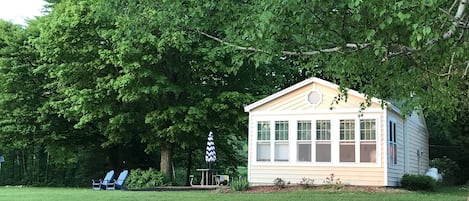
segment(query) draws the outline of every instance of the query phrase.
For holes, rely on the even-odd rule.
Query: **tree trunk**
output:
[[[192,159],[192,148],[189,148],[189,150],[187,158],[186,175],[186,186],[190,186],[190,177],[191,173]]]
[[[161,145],[160,170],[160,171],[164,176],[167,181],[172,181],[172,166],[171,168],[172,162],[172,148],[171,144],[167,143]]]

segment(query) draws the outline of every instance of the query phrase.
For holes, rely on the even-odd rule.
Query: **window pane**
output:
[[[360,120],[360,139],[363,140],[375,140],[376,138],[376,123],[374,119],[364,119]]]
[[[316,139],[319,140],[330,140],[330,133],[331,127],[330,120],[317,120],[316,123]]]
[[[355,162],[355,143],[353,142],[341,142],[340,145],[340,162]]]
[[[353,140],[355,139],[354,135],[355,129],[355,120],[340,120],[340,140]]]
[[[275,140],[288,140],[288,121],[276,121],[275,124]]]
[[[393,137],[391,136],[393,136],[393,132],[392,125],[393,124],[392,121],[389,121],[389,141],[393,141]]]
[[[311,140],[311,121],[298,121],[297,135],[297,139],[300,140]]]
[[[299,143],[298,146],[298,161],[311,161],[311,142],[307,143]]]
[[[257,124],[257,139],[260,140],[270,140],[270,122],[266,121],[259,121]]]
[[[289,152],[289,148],[288,143],[277,143],[279,142],[275,143],[275,161],[288,161]]]
[[[330,142],[317,142],[316,145],[316,162],[331,162],[331,146]]]
[[[360,145],[360,162],[376,162],[376,143],[374,142],[361,142]]]
[[[396,134],[397,132],[396,127],[396,123],[392,121],[389,121],[389,132],[388,146],[388,150],[389,164],[392,165],[396,165],[397,163],[397,138]]]
[[[391,164],[395,164],[394,157],[394,148],[393,143],[389,143],[389,163]]]
[[[258,142],[257,145],[257,161],[270,161],[270,143]]]

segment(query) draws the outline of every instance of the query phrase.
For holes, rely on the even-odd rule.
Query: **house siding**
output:
[[[363,98],[359,97],[349,94],[346,102],[343,100],[338,103],[334,103],[334,99],[339,95],[339,92],[335,89],[319,84],[315,83],[311,83],[291,92],[258,107],[252,110],[251,112],[263,111],[264,112],[269,111],[273,111],[277,112],[286,111],[292,112],[297,111],[328,111],[332,108],[353,109],[355,113],[360,108],[360,104],[364,102]],[[314,106],[308,103],[306,98],[309,92],[314,89],[318,91],[322,94],[322,101],[319,105]],[[372,103],[372,104],[368,109],[374,108],[375,109],[381,109],[380,105],[376,103]]]
[[[348,167],[326,166],[302,166],[280,165],[256,165],[249,167],[251,168],[249,181],[253,185],[273,185],[274,179],[279,178],[292,184],[299,184],[302,178],[314,179],[314,184],[320,185],[325,183],[326,178],[333,174],[335,179],[339,179],[344,184],[374,186],[383,186],[382,180],[384,171],[384,169],[379,167]]]
[[[386,185],[383,180],[385,169],[384,160],[381,158],[386,155],[385,148],[386,139],[382,135],[386,128],[380,125],[385,114],[384,111],[363,114],[363,118],[368,119],[376,119],[377,127],[377,161],[374,163],[340,163],[337,157],[332,156],[332,163],[302,162],[296,161],[296,129],[295,122],[299,120],[331,120],[332,125],[331,138],[338,140],[338,123],[340,119],[354,119],[358,120],[359,113],[348,114],[336,113],[330,109],[328,113],[300,114],[285,114],[281,115],[257,114],[254,112],[250,114],[248,146],[248,179],[251,185],[272,185],[275,178],[279,177],[286,181],[293,183],[299,183],[303,177],[314,179],[317,184],[322,184],[322,181],[332,173],[343,182],[346,184],[355,185],[382,186]],[[256,161],[257,126],[257,122],[262,121],[274,122],[275,120],[288,121],[291,126],[289,128],[290,132],[289,149],[290,153],[289,161],[284,162],[272,161]],[[338,149],[338,144],[332,144],[332,149]],[[271,153],[271,159],[274,154]]]
[[[407,153],[408,161],[408,168],[405,173],[416,174],[425,174],[429,167],[429,158],[428,137],[428,133],[426,129],[425,123],[421,117],[415,112],[407,119],[407,123],[408,147]],[[417,155],[417,150],[421,151],[421,155]]]
[[[387,114],[386,131],[386,135],[385,139],[386,149],[384,157],[386,158],[387,174],[387,186],[399,186],[401,177],[404,173],[405,167],[405,155],[406,149],[405,151],[404,130],[404,120],[400,116],[400,115],[392,111],[388,111]],[[397,159],[397,165],[389,164],[389,146],[388,142],[389,136],[389,129],[388,125],[390,120],[393,120],[396,124]]]
[[[311,83],[262,105],[250,111],[249,120],[249,132],[248,179],[252,185],[272,185],[275,178],[281,178],[292,183],[299,183],[302,178],[307,178],[314,179],[316,184],[322,184],[324,180],[332,174],[346,184],[357,185],[380,186],[385,185],[383,181],[385,169],[384,162],[381,158],[386,155],[385,150],[386,139],[380,136],[386,129],[379,124],[384,121],[385,113],[380,104],[374,103],[362,113],[359,112],[360,104],[364,102],[363,97],[359,97],[349,94],[346,102],[343,100],[337,103],[332,104],[335,98],[340,93],[336,89],[316,83]],[[338,158],[333,156],[334,164],[329,163],[301,162],[296,162],[296,145],[295,126],[290,126],[290,161],[286,162],[256,162],[257,122],[262,121],[288,120],[291,124],[298,120],[310,120],[325,119],[333,121],[337,124],[339,119],[359,119],[358,115],[364,115],[365,118],[373,118],[377,120],[377,148],[378,154],[376,163],[338,163]],[[312,105],[307,102],[307,95],[312,90],[318,90],[322,95],[322,102],[317,105]],[[337,149],[339,144],[334,144],[331,149]],[[336,134],[339,128],[332,128]],[[334,137],[338,140],[338,135]]]
[[[349,94],[346,102],[342,100],[338,102],[333,101],[339,94],[337,86],[318,79],[309,79],[245,107],[245,111],[249,112],[248,139],[248,179],[251,185],[273,185],[274,179],[280,178],[293,184],[299,183],[302,178],[313,179],[315,184],[322,184],[326,178],[333,174],[345,184],[375,186],[398,186],[400,179],[405,172],[421,172],[428,167],[422,164],[428,164],[428,145],[428,138],[426,134],[421,134],[425,129],[424,120],[416,116],[404,121],[395,107],[391,105],[384,110],[381,106],[381,101],[373,98],[371,106],[360,112],[360,104],[366,101],[364,96],[353,90]],[[354,119],[358,126],[360,119],[376,119],[376,162],[370,163],[358,162],[360,155],[355,155],[356,162],[340,162],[339,155],[339,128],[341,119]],[[331,120],[331,163],[314,162],[315,139],[312,139],[311,147],[312,153],[311,162],[297,161],[297,124],[298,120],[310,120],[312,124],[316,120]],[[288,121],[288,161],[274,161],[275,145],[273,127],[276,121]],[[267,142],[270,146],[270,161],[257,161],[257,125],[258,121],[270,121],[270,138]],[[388,119],[392,119],[396,122],[397,156],[397,165],[390,165],[388,153]],[[321,94],[322,101],[317,104],[310,104],[307,100],[307,96],[312,90],[317,91]],[[425,154],[417,160],[416,153],[414,149],[407,146],[416,147],[421,147]],[[355,143],[359,142],[359,128],[355,127]],[[358,153],[360,145],[356,145],[354,153]],[[312,136],[316,135],[312,127]]]

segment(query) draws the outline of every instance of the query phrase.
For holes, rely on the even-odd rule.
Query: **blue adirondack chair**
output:
[[[126,190],[126,188],[124,184],[125,181],[128,176],[128,170],[123,170],[119,175],[119,176],[115,182],[114,181],[115,185],[115,189],[122,190]]]
[[[113,185],[113,181],[112,179],[114,175],[114,170],[112,170],[108,172],[104,178],[105,179],[95,180],[93,178],[92,183],[92,188],[95,190],[99,190],[103,189],[105,190],[108,186]]]

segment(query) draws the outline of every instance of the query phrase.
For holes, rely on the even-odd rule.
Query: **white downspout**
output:
[[[384,134],[384,137],[382,137],[382,141],[384,141],[384,159],[382,160],[384,164],[384,186],[389,186],[388,181],[388,173],[389,169],[388,164],[389,157],[388,148],[388,140],[389,130],[388,125],[389,127],[388,120],[388,109],[385,109],[384,112],[384,126],[382,126],[384,129],[383,135],[380,136],[383,136]],[[382,153],[381,156],[383,155]]]
[[[407,119],[403,119],[403,133],[404,147],[403,152],[404,150],[404,174],[407,173],[408,163],[408,150],[407,152],[408,146],[408,141],[407,136],[408,138],[407,131]]]

